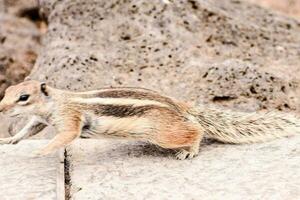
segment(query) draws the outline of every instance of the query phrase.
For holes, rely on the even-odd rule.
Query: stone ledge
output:
[[[173,154],[169,151],[164,151],[148,144],[119,141],[91,140],[78,140],[67,149],[71,166],[70,172],[71,184],[70,194],[72,199],[172,199],[283,199],[295,199],[300,196],[300,172],[299,168],[300,156],[300,137],[292,137],[265,143],[246,145],[229,145],[219,144],[203,145],[199,156],[193,160],[179,161],[174,159]]]
[[[60,200],[64,199],[64,167],[62,150],[56,154],[43,157],[33,157],[32,152],[46,144],[47,140],[26,140],[14,145],[0,145],[0,195],[2,200],[10,199],[19,200],[27,199]]]

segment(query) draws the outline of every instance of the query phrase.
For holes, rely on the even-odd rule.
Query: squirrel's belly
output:
[[[83,127],[82,132],[80,137],[85,138],[98,138],[107,137],[112,138],[110,137],[126,138],[130,139],[131,138],[137,138],[141,139],[147,137],[149,130],[150,126],[147,119],[138,118],[132,117],[123,118],[113,117],[106,117],[102,116],[90,121]]]
[[[85,139],[89,139],[113,138],[123,138],[127,139],[134,138],[139,138],[140,134],[138,133],[124,131],[120,130],[116,131],[110,130],[103,131],[103,129],[98,130],[96,129],[83,129],[81,133],[80,138]]]

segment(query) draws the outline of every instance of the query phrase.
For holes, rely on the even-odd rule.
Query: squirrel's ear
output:
[[[47,88],[46,83],[42,82],[44,83],[41,83],[40,88],[41,86],[41,92],[45,94],[45,96],[48,96]]]

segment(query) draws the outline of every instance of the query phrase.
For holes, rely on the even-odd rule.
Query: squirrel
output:
[[[13,144],[28,137],[36,134],[48,125],[52,125],[56,129],[57,135],[43,148],[35,154],[40,155],[45,155],[69,144],[76,138],[96,138],[100,137],[132,139],[150,142],[163,148],[177,150],[176,158],[181,160],[195,157],[198,153],[201,140],[205,137],[214,139],[222,142],[235,144],[261,142],[276,138],[298,134],[300,130],[300,119],[291,114],[276,112],[255,112],[251,113],[234,111],[203,105],[194,106],[181,102],[148,89],[129,87],[106,88],[84,92],[74,92],[57,89],[35,80],[29,80],[6,89],[4,97],[0,103],[0,112],[6,113],[12,117],[24,114],[32,114],[32,118],[25,127],[14,136],[0,139],[0,144]]]

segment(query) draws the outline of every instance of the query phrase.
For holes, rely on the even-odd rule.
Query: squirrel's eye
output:
[[[27,101],[30,95],[24,94],[26,95],[22,95],[20,96],[18,101]]]

